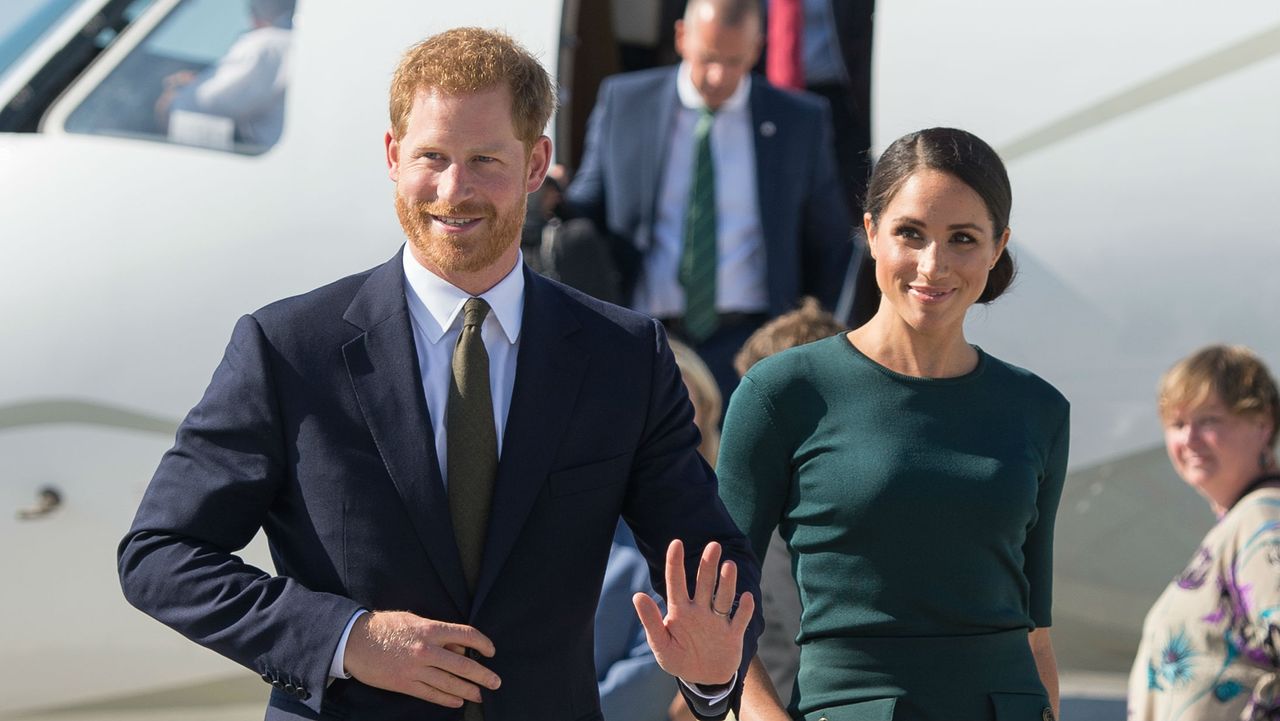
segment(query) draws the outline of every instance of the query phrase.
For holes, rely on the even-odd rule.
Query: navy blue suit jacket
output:
[[[174,447],[163,457],[118,555],[122,585],[131,603],[196,641],[256,671],[275,686],[266,718],[448,719],[461,712],[343,679],[326,686],[328,670],[342,630],[358,608],[410,611],[427,618],[473,625],[493,640],[498,654],[487,663],[504,681],[499,691],[485,693],[485,719],[600,719],[593,655],[593,617],[618,517],[628,522],[661,590],[664,549],[673,537],[685,540],[691,577],[704,544],[718,539],[741,568],[742,587],[757,593],[758,571],[748,546],[718,500],[714,473],[699,459],[693,412],[660,325],[637,314],[589,298],[527,270],[522,342],[475,600],[468,598],[427,412],[398,255],[382,266],[262,309],[241,319],[204,396],[181,424]],[[234,555],[262,527],[267,534],[277,574],[249,566]],[[748,631],[742,672],[754,651],[759,619]]]
[[[826,102],[816,96],[779,90],[757,75],[752,80],[748,102],[754,134],[757,196],[766,256],[768,311],[773,316],[793,310],[801,295],[813,295],[830,309],[837,301],[851,257],[849,214],[835,170],[832,131]],[[569,213],[591,218],[612,235],[626,293],[632,293],[644,254],[653,242],[653,229],[672,125],[679,105],[676,67],[665,67],[609,77],[602,83],[590,118],[582,161],[565,197]]]

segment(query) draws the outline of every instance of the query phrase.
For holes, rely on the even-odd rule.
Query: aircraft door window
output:
[[[295,0],[181,0],[147,37],[140,42],[66,118],[66,131],[163,141],[247,154],[261,154],[281,139]]]

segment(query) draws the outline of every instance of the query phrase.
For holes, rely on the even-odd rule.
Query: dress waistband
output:
[[[937,699],[954,709],[965,704],[961,697],[972,697],[972,703],[986,705],[988,693],[997,692],[1045,694],[1029,646],[1028,629],[1019,628],[987,634],[919,637],[834,637],[811,639],[801,646],[800,668],[792,701],[792,712],[805,713],[820,708],[872,699],[909,697],[913,705],[931,706],[930,699]]]

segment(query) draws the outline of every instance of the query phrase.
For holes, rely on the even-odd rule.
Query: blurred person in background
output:
[[[779,87],[805,90],[828,99],[832,113],[837,170],[849,208],[861,207],[871,165],[870,144],[871,57],[873,32],[874,0],[769,0],[766,4],[766,40],[761,64],[770,82]]]
[[[1205,499],[1218,519],[1184,569],[1168,586],[1146,616],[1142,638],[1130,677],[1128,718],[1132,721],[1238,719],[1256,720],[1280,718],[1280,556],[1280,481],[1275,452],[1280,406],[1275,380],[1258,357],[1243,346],[1207,346],[1174,365],[1159,382],[1159,407],[1167,452],[1176,473]]]
[[[248,6],[252,27],[238,39],[221,59],[199,74],[188,71],[174,73],[165,79],[165,89],[156,103],[156,112],[163,127],[169,127],[174,112],[188,112],[227,118],[234,121],[235,142],[269,148],[279,140],[283,129],[284,101],[288,78],[288,58],[291,43],[295,0],[249,0]]]
[[[624,304],[662,321],[670,333],[692,346],[713,373],[725,398],[738,383],[731,361],[748,336],[769,319],[793,309],[801,296],[810,293],[832,308],[840,296],[852,252],[849,218],[835,169],[830,110],[820,97],[781,91],[750,71],[758,56],[763,36],[758,0],[692,0],[674,30],[681,64],[610,77],[600,87],[588,127],[582,162],[565,193],[562,211],[570,219],[565,228],[585,222],[594,242],[609,248],[617,267]]]
[[[752,366],[729,402],[718,474],[724,503],[762,560],[775,527],[787,543],[802,602],[799,674],[785,711],[758,656],[749,670],[740,717],[755,720],[875,718],[902,721],[970,721],[1057,716],[1057,670],[1050,638],[1053,528],[1067,467],[1070,404],[1050,383],[969,345],[963,325],[970,306],[996,300],[1012,282],[1015,266],[1007,251],[1012,194],[1004,164],[988,144],[961,129],[933,128],[903,136],[888,147],[874,169],[863,220],[881,299],[875,317],[849,333],[781,352]]]

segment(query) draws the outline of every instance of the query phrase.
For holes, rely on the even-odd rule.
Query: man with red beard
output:
[[[618,517],[629,523],[667,605],[666,615],[643,593],[634,602],[656,656],[703,718],[719,718],[736,705],[760,623],[753,619],[759,572],[744,539],[717,498],[715,477],[698,455],[693,413],[660,324],[635,313],[591,299],[524,269],[518,243],[527,194],[540,186],[551,158],[551,141],[542,134],[555,104],[552,82],[536,60],[504,34],[469,28],[434,35],[405,54],[393,81],[386,158],[408,247],[384,265],[243,316],[204,397],[184,421],[154,476],[118,556],[122,584],[129,601],[184,635],[254,670],[273,687],[266,719],[600,719],[592,641],[594,610]],[[277,570],[274,576],[235,557],[261,527],[266,531]]]

